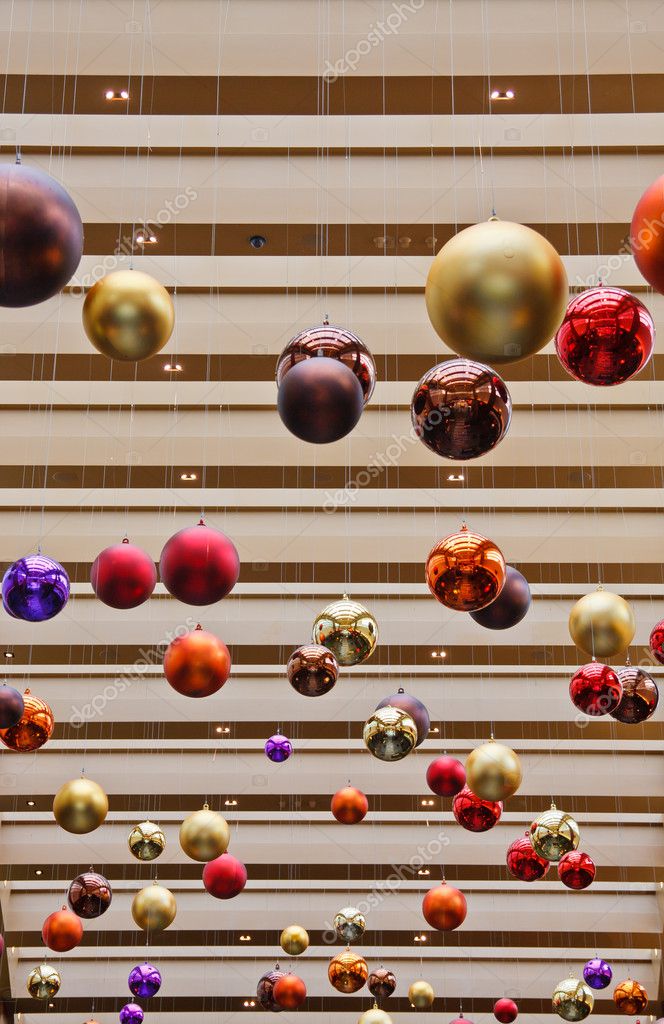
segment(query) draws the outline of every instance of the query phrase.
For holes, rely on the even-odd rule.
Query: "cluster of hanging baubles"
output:
[[[593,991],[605,990],[611,983],[613,976],[612,968],[606,960],[597,956],[587,961],[583,968],[582,980],[571,974],[556,986],[552,995],[552,1007],[558,1016],[569,1022],[577,1022],[585,1019],[591,1013],[594,1003]],[[626,1015],[633,1016],[644,1013],[648,1005],[648,995],[645,989],[638,981],[628,978],[616,986],[613,995],[614,1004],[620,1012]]]

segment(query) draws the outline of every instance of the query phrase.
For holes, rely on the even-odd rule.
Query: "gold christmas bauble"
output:
[[[335,915],[333,923],[337,936],[349,945],[361,937],[365,930],[366,926],[366,921],[365,917],[356,907],[349,906],[344,907]]]
[[[417,728],[412,717],[401,709],[389,705],[378,709],[367,719],[363,731],[363,740],[368,750],[378,759],[389,762],[400,760],[409,754],[417,742]]]
[[[280,939],[280,943],[282,948],[287,954],[295,956],[301,955],[308,947],[309,943],[309,936],[306,930],[300,925],[294,924],[283,929]]]
[[[431,985],[427,982],[423,980],[417,980],[410,985],[408,993],[408,998],[411,1005],[417,1009],[423,1009],[428,1008],[433,1004],[434,998],[434,991]]]
[[[170,296],[164,287],[150,275],[136,270],[120,270],[108,274],[96,283],[87,294],[83,307],[83,324],[85,332],[96,349],[110,358],[123,361],[140,361],[158,353],[169,340],[174,326],[174,307]]]
[[[365,1011],[358,1020],[358,1024],[392,1024],[392,1019],[384,1010],[380,1009],[376,1003],[374,1003],[373,1007]]]
[[[432,325],[445,344],[459,355],[491,365],[512,363],[533,355],[551,340],[564,317],[568,296],[568,282],[563,262],[555,249],[541,234],[521,224],[491,218],[488,222],[476,224],[459,232],[448,241],[436,256],[429,271],[425,293],[427,309]]]
[[[160,826],[147,820],[136,824],[129,834],[128,841],[129,848],[132,854],[136,859],[147,862],[152,861],[161,855],[165,847],[165,835]]]
[[[35,967],[30,973],[27,980],[27,990],[32,998],[46,1001],[56,995],[60,988],[61,984],[61,978],[59,972],[53,967],[43,962],[39,967]]]
[[[364,606],[344,595],[341,600],[331,603],[323,609],[314,622],[312,630],[313,642],[329,649],[335,656],[339,665],[350,666],[364,662],[371,656],[377,643],[378,631],[376,620]]]
[[[189,815],[183,822],[180,828],[179,837],[180,845],[187,856],[196,861],[208,863],[226,852],[230,839],[230,830],[227,822],[223,816],[217,812],[212,810],[205,804],[203,808]]]
[[[636,628],[635,618],[632,608],[621,596],[599,587],[596,591],[581,598],[572,608],[569,618],[569,630],[572,641],[585,653],[598,658],[610,658],[626,651],[633,639]]]
[[[139,891],[133,898],[131,909],[133,918],[138,927],[148,932],[157,932],[167,929],[175,918],[177,910],[176,900],[171,891],[155,882]]]
[[[580,840],[580,832],[576,822],[567,812],[559,811],[553,803],[550,809],[541,814],[532,824],[530,828],[530,837],[531,843],[536,853],[548,861],[557,862],[566,854],[578,847]]]
[[[586,984],[577,978],[571,976],[558,983],[552,995],[552,1008],[562,1019],[572,1022],[577,1022],[586,1018],[592,1010],[594,1002],[594,997],[592,992]]]
[[[368,968],[365,959],[348,948],[332,958],[328,967],[328,978],[333,987],[338,991],[344,993],[353,993],[362,988],[368,978]]]
[[[57,792],[53,801],[53,811],[56,821],[64,830],[74,834],[87,834],[99,827],[105,819],[109,808],[108,799],[103,789],[95,781],[83,777],[66,782]]]
[[[466,761],[466,782],[471,791],[483,800],[494,801],[502,801],[511,796],[518,790],[522,780],[522,770],[520,761],[513,749],[492,740],[472,750]]]

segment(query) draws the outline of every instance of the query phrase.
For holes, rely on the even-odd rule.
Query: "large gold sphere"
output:
[[[592,1010],[594,1002],[594,997],[592,992],[586,984],[577,978],[571,976],[558,983],[552,995],[552,1008],[562,1019],[572,1022],[577,1022],[586,1018]]]
[[[211,810],[206,803],[203,808],[189,815],[182,823],[179,834],[180,845],[187,856],[196,861],[208,863],[226,852],[230,839],[230,830],[227,822],[220,813]]]
[[[410,985],[408,993],[408,998],[411,1005],[417,1009],[422,1009],[429,1008],[433,1003],[435,997],[433,987],[427,982],[423,980],[417,980]]]
[[[99,827],[105,819],[109,808],[108,799],[103,789],[95,781],[83,777],[66,782],[57,792],[53,801],[53,813],[57,822],[64,830],[74,834],[87,834]]]
[[[366,721],[363,731],[363,740],[368,750],[378,759],[390,762],[400,760],[409,754],[417,742],[417,728],[412,717],[401,709],[389,705],[377,709]]]
[[[471,751],[466,761],[466,782],[471,791],[483,800],[494,801],[501,801],[513,795],[518,789],[522,780],[522,770],[520,761],[514,750],[492,739]]]
[[[138,927],[148,932],[157,932],[167,929],[175,918],[177,910],[176,900],[171,891],[155,882],[136,893],[132,902],[131,910],[133,918]]]
[[[27,980],[27,990],[32,998],[46,1001],[56,995],[60,988],[61,984],[61,978],[59,972],[53,967],[43,962],[39,967],[35,967],[30,973]]]
[[[110,273],[97,282],[88,292],[83,307],[83,327],[89,339],[98,351],[110,358],[123,361],[140,361],[158,353],[169,340],[174,326],[174,307],[170,296],[164,287],[150,275],[136,270],[121,270]]]
[[[295,956],[301,955],[308,947],[309,943],[309,936],[306,930],[300,925],[294,924],[283,929],[281,934],[280,941],[281,947],[287,954]]]
[[[365,959],[348,948],[331,959],[328,969],[328,977],[331,984],[337,991],[345,993],[353,993],[362,988],[368,978],[368,968]]]
[[[357,908],[350,906],[345,906],[335,916],[333,922],[337,936],[349,945],[361,937],[365,930],[366,926],[366,921],[365,917]]]
[[[574,643],[585,653],[598,658],[608,658],[613,657],[627,650],[634,637],[636,626],[634,614],[631,607],[623,598],[616,594],[599,587],[596,591],[583,597],[573,606],[569,618],[569,632]]]
[[[392,1018],[374,1002],[373,1007],[365,1011],[358,1020],[358,1024],[392,1024]]]
[[[365,607],[344,595],[342,599],[328,605],[318,616],[313,624],[312,635],[313,642],[329,649],[335,656],[340,665],[349,666],[366,661],[374,651],[378,636],[377,621]]]
[[[161,855],[165,847],[165,835],[160,826],[150,821],[146,820],[134,826],[129,835],[128,840],[129,849],[134,857],[139,860],[148,862],[154,860]]]
[[[530,828],[530,841],[537,854],[547,860],[553,862],[557,862],[565,855],[578,847],[580,840],[580,832],[576,822],[568,813],[558,810],[553,803],[550,809],[541,814],[532,824]]]
[[[543,236],[524,225],[493,218],[460,231],[445,244],[432,263],[426,285],[426,305],[432,325],[443,341],[457,354],[492,366],[519,361],[537,352],[552,339],[564,316],[568,297],[567,275],[559,254]]]

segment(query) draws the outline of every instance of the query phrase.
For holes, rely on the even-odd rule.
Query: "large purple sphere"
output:
[[[287,760],[291,755],[293,751],[293,747],[291,742],[286,736],[279,734],[275,734],[266,741],[264,749],[266,755],[272,762],[281,763]]]
[[[610,983],[612,979],[612,969],[606,961],[600,958],[593,958],[586,963],[583,969],[583,976],[586,983],[592,988],[596,990],[600,990],[606,988]]]
[[[31,622],[45,621],[52,618],[60,612],[69,598],[70,586],[68,575],[62,566],[54,560],[40,554],[32,554],[18,560],[9,567],[4,576],[2,583],[2,599],[5,610],[14,617]]]
[[[25,704],[23,696],[18,690],[4,683],[0,688],[0,729],[10,728],[18,723],[23,715]]]
[[[149,998],[155,995],[159,990],[162,982],[162,978],[159,970],[148,962],[145,962],[133,968],[128,977],[128,985],[131,992],[135,997]]]
[[[129,1003],[122,1007],[119,1016],[120,1024],[142,1024],[144,1017],[144,1012],[138,1004],[134,1003]]]

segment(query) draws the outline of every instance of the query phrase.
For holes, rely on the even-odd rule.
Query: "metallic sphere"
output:
[[[599,586],[596,591],[581,598],[572,608],[569,618],[569,630],[572,641],[586,654],[599,658],[610,658],[626,651],[633,639],[636,628],[634,613],[630,605],[620,596]]]
[[[434,1003],[435,994],[432,986],[427,982],[423,980],[417,980],[410,985],[408,992],[408,998],[411,1005],[417,1009],[428,1009]]]
[[[158,932],[167,929],[176,917],[177,907],[174,895],[166,888],[156,883],[154,883],[138,891],[132,901],[131,910],[132,916],[137,926],[147,932]]]
[[[148,862],[157,859],[164,850],[166,842],[164,833],[160,826],[150,821],[146,820],[134,826],[128,837],[128,845],[131,853],[138,860]]]
[[[118,270],[107,275],[95,283],[88,293],[83,306],[83,326],[87,336],[97,350],[111,359],[132,362],[143,360],[158,353],[168,342],[174,326],[174,309],[172,299],[164,287],[151,276],[137,270]]]
[[[318,644],[305,644],[298,648],[291,654],[287,666],[287,675],[290,683],[296,691],[305,696],[316,697],[328,693],[335,685],[338,677],[339,667],[333,653],[327,648]]]
[[[321,325],[306,329],[294,337],[283,350],[278,360],[276,376],[277,383],[280,387],[284,378],[300,362],[314,358],[326,357],[340,362],[353,372],[361,385],[364,405],[372,395],[376,379],[375,363],[369,350],[359,337],[349,330],[325,322]]]
[[[552,995],[552,1007],[555,1013],[565,1021],[576,1022],[583,1020],[591,1013],[594,1003],[594,997],[589,987],[583,982],[577,978],[571,976],[558,983]]]
[[[179,833],[179,839],[181,847],[187,856],[198,862],[207,863],[226,853],[230,839],[230,830],[226,819],[219,813],[210,809],[208,804],[204,804],[203,808],[192,813],[182,822]]]
[[[328,968],[328,977],[331,984],[337,991],[344,993],[353,993],[359,991],[367,981],[368,975],[368,968],[365,959],[348,948],[332,958]]]
[[[522,770],[520,761],[513,749],[492,740],[473,749],[466,760],[466,779],[468,787],[480,798],[491,801],[503,801],[516,793],[522,781]]]
[[[44,1001],[51,999],[58,993],[61,985],[61,978],[59,972],[53,967],[43,962],[39,967],[35,967],[30,973],[27,980],[27,990],[32,998]]]
[[[57,822],[65,831],[75,834],[87,834],[98,828],[105,820],[109,806],[107,794],[97,783],[84,777],[66,782],[57,792],[53,801],[53,813]]]
[[[578,825],[568,813],[558,810],[553,803],[550,809],[541,814],[532,824],[530,828],[530,839],[534,849],[539,855],[548,861],[557,862],[567,853],[578,848],[580,837]]]
[[[302,954],[309,947],[309,936],[306,930],[300,925],[294,924],[283,929],[280,938],[280,944],[282,948],[288,955],[297,956]]]
[[[408,713],[398,708],[387,706],[378,709],[367,719],[363,731],[363,738],[366,748],[378,759],[389,762],[401,760],[415,747],[417,740],[417,728],[413,719]]]
[[[359,421],[364,407],[362,388],[357,378],[349,368],[337,360],[322,356],[297,363],[283,379],[278,391],[277,407],[280,418],[289,431],[300,439],[313,444],[325,444],[337,441],[349,434]]]
[[[470,532],[464,522],[458,533],[449,535],[437,543],[428,555],[425,570],[426,582],[435,598],[445,606],[457,611],[474,611],[485,607],[498,597],[504,585],[506,577],[506,564],[501,551],[492,541],[478,534]]]
[[[339,938],[347,944],[351,944],[357,941],[364,933],[366,926],[366,920],[364,915],[356,908],[351,906],[346,906],[339,910],[335,916],[333,922],[336,933]]]
[[[342,599],[331,603],[323,609],[314,622],[312,630],[312,641],[329,649],[334,655],[339,665],[348,666],[359,664],[367,660],[372,654],[377,643],[378,631],[376,620],[364,606],[344,595]]]
[[[526,616],[531,604],[531,592],[526,578],[517,570],[511,566],[507,565],[505,583],[499,595],[488,605],[480,610],[470,612],[470,617],[477,623],[485,628],[496,630],[502,630],[511,628],[518,624]]]

